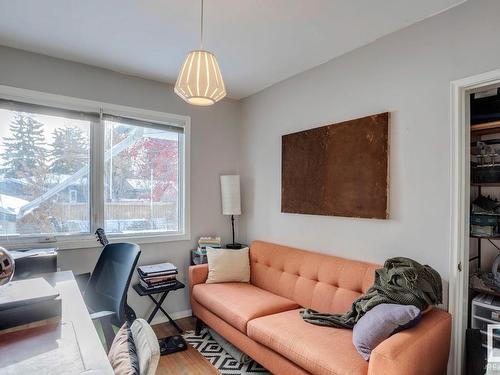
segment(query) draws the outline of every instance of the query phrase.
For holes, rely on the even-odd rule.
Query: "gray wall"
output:
[[[224,100],[214,107],[200,108],[187,105],[173,93],[173,86],[133,77],[102,69],[4,47],[0,47],[0,84],[68,96],[183,115],[191,116],[191,228],[192,240],[154,244],[141,244],[142,254],[139,262],[143,264],[168,261],[178,264],[181,273],[180,278],[185,280],[189,259],[189,250],[195,246],[195,240],[201,235],[219,234],[229,241],[230,233],[229,219],[221,215],[219,174],[238,172],[238,157],[240,146],[240,103],[230,100]],[[77,273],[87,272],[93,269],[100,250],[96,249],[62,250],[58,260],[60,267],[65,270],[70,269]],[[186,290],[181,292],[172,293],[167,299],[166,310],[170,312],[182,312],[190,309]],[[144,316],[152,307],[148,299],[136,297],[135,292],[129,291],[129,302],[139,315]]]
[[[0,84],[190,116],[192,120],[191,219],[193,240],[142,246],[141,263],[172,261],[180,266],[183,279],[189,262],[188,252],[199,235],[218,233],[229,239],[229,223],[220,213],[219,173],[242,173],[243,214],[240,240],[261,239],[358,259],[381,263],[388,257],[399,255],[408,256],[432,265],[447,279],[449,266],[450,208],[450,162],[449,87],[452,80],[499,68],[500,2],[496,0],[471,0],[447,12],[380,39],[373,43],[273,86],[238,103],[228,100],[209,108],[189,107],[173,94],[171,86],[83,65],[7,48],[0,47]],[[280,165],[281,135],[296,131],[389,110],[392,116],[390,134],[390,220],[373,220],[286,214],[280,213]],[[99,250],[62,250],[59,261],[62,269],[72,269],[77,273],[92,270]],[[189,309],[187,293],[176,293],[168,297],[167,310],[177,312]],[[143,316],[151,307],[150,303],[130,293],[130,303]]]
[[[247,240],[261,239],[342,256],[380,263],[392,256],[407,256],[434,266],[446,280],[449,273],[450,208],[450,81],[500,68],[500,50],[497,45],[500,32],[500,0],[472,0],[446,12],[380,39],[369,45],[277,84],[244,100],[242,110],[243,138],[242,183],[244,187],[244,217]],[[385,111],[391,111],[390,138],[390,220],[374,220],[287,214],[280,213],[280,191],[281,135]]]

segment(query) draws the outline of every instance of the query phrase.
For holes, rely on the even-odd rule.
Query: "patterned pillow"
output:
[[[116,375],[140,375],[139,366],[139,362],[133,337],[132,338],[132,333],[127,323],[125,323],[116,334],[108,354],[108,358]]]
[[[414,326],[420,321],[422,315],[420,310],[416,307],[412,305],[386,304],[380,304],[368,311],[356,324],[353,329],[353,343],[359,353],[365,360],[369,360],[372,350],[387,338],[396,333]]]

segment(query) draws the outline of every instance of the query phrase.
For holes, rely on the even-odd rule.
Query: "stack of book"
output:
[[[196,249],[196,253],[200,255],[206,255],[206,249],[207,247],[216,248],[221,248],[221,238],[219,237],[201,237],[198,241],[198,248]]]
[[[175,285],[177,282],[176,278],[178,273],[177,267],[170,263],[162,263],[153,265],[139,266],[137,269],[140,279],[140,283],[145,289],[149,291],[163,288]]]

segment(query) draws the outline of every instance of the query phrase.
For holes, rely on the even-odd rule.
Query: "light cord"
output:
[[[203,50],[203,31],[204,23],[203,25],[204,7],[204,0],[201,0],[201,11],[200,28],[200,49]]]

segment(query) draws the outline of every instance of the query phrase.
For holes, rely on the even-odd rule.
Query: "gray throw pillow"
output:
[[[356,324],[353,329],[353,343],[359,353],[365,360],[369,360],[372,350],[379,344],[393,334],[405,329],[415,326],[421,318],[421,311],[416,307],[412,305],[386,304],[380,304],[368,311]]]

